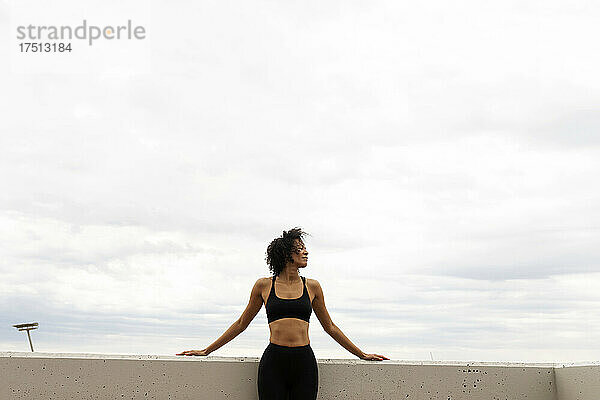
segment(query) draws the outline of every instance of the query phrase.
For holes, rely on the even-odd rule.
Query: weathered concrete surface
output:
[[[560,400],[600,400],[600,365],[595,362],[593,366],[589,364],[585,365],[567,364],[560,368],[555,369],[557,392]]]
[[[257,400],[256,380],[259,358],[149,356],[134,356],[91,354],[12,353],[0,353],[0,399],[207,399]],[[557,400],[553,365],[539,364],[422,362],[343,360],[319,359],[318,363],[319,373],[319,399],[362,399],[455,400]]]

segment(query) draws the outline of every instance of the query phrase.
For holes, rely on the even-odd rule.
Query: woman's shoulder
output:
[[[306,283],[309,288],[315,288],[320,287],[318,280],[309,278],[306,278]]]
[[[262,285],[271,285],[271,284],[273,277],[271,276],[269,277],[262,277],[258,279],[258,282]]]
[[[258,288],[262,290],[263,289],[268,285],[270,285],[271,279],[273,278],[267,277],[259,277],[256,281],[254,285],[255,290],[256,289]]]

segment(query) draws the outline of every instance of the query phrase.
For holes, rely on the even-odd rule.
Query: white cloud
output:
[[[567,361],[600,355],[591,337],[599,322],[593,312],[597,304],[599,198],[598,93],[597,6],[586,1],[417,3],[373,2],[240,3],[227,10],[222,3],[119,3],[58,1],[51,9],[34,2],[3,2],[9,37],[2,36],[7,63],[0,72],[2,124],[0,128],[0,176],[6,189],[0,192],[0,272],[0,321],[5,326],[28,319],[41,321],[35,340],[52,351],[174,353],[190,346],[207,346],[244,310],[253,281],[269,274],[263,259],[267,244],[284,229],[300,225],[313,235],[307,241],[312,260],[305,274],[322,282],[332,317],[358,346],[396,358],[457,359]],[[146,27],[148,38],[141,42],[103,43],[78,48],[69,58],[59,54],[18,54],[14,30],[19,23],[80,24],[79,14],[100,25],[132,19]],[[269,336],[263,310],[249,329],[218,353],[260,356]],[[323,333],[314,317],[310,335],[318,357],[351,356]],[[24,344],[17,332],[0,331],[0,348],[14,351]]]

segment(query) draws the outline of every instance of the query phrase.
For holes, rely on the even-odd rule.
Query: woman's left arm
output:
[[[380,354],[367,354],[362,351],[349,340],[344,334],[333,322],[326,308],[322,288],[317,280],[313,280],[313,290],[315,294],[312,304],[313,309],[323,328],[326,332],[344,348],[361,359],[366,360],[373,360],[378,361],[390,359]]]

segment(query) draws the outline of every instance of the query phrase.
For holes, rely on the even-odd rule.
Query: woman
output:
[[[308,332],[310,315],[313,309],[324,330],[351,353],[364,360],[389,360],[384,355],[364,353],[352,343],[332,321],[325,306],[323,292],[317,280],[304,278],[299,275],[299,269],[307,267],[308,253],[302,238],[307,234],[298,228],[283,232],[282,236],[275,239],[268,245],[266,261],[273,274],[272,278],[261,278],[257,280],[252,290],[249,303],[242,315],[222,336],[205,349],[185,351],[176,355],[206,356],[231,340],[247,328],[264,303],[266,310],[270,331],[270,341],[261,358],[258,369],[258,392],[260,400],[278,400],[282,399],[299,400],[313,400],[317,398],[318,384],[318,374],[317,363],[309,341]]]

